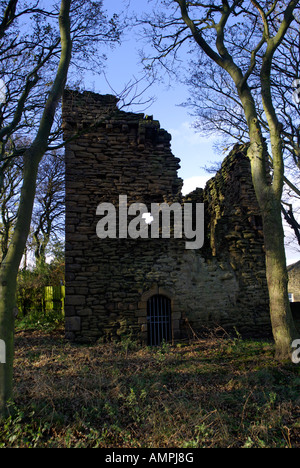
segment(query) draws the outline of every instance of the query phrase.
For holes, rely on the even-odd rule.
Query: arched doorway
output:
[[[156,294],[150,297],[147,302],[147,320],[148,346],[158,346],[165,342],[170,342],[172,339],[172,332],[171,309],[171,300],[163,295]]]

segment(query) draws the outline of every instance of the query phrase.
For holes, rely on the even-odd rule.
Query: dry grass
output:
[[[282,447],[300,447],[300,406],[299,391],[300,377],[299,366],[292,365],[280,366],[273,360],[273,349],[270,343],[223,339],[212,337],[191,343],[152,349],[140,347],[127,340],[118,344],[85,346],[66,343],[61,332],[51,333],[21,331],[16,338],[15,381],[15,401],[11,408],[11,416],[0,425],[0,447],[80,447],[127,448],[131,447],[158,448]]]

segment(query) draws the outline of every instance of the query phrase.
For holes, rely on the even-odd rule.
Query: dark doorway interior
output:
[[[154,295],[148,300],[147,307],[148,340],[148,346],[160,346],[164,342],[170,342],[172,338],[171,315],[171,303],[170,299],[162,295]]]
[[[300,302],[291,302],[290,304],[292,313],[294,320],[296,326],[299,332],[300,332]]]

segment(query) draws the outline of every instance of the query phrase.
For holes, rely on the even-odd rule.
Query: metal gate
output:
[[[161,345],[163,341],[170,342],[172,338],[171,323],[171,301],[167,297],[160,295],[154,295],[148,300],[147,305],[148,343],[149,346],[157,346]]]

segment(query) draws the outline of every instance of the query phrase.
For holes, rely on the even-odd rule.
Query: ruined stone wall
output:
[[[145,342],[147,335],[147,301],[153,294],[162,294],[172,301],[172,330],[174,338],[182,337],[192,330],[199,333],[203,328],[221,326],[229,330],[236,328],[245,335],[267,335],[270,331],[261,221],[251,181],[249,162],[240,149],[236,149],[226,158],[219,173],[209,182],[204,190],[199,189],[183,199],[181,194],[182,180],[178,177],[179,159],[173,156],[170,145],[171,137],[165,130],[160,129],[159,123],[140,114],[118,111],[116,98],[88,93],[81,94],[68,91],[64,95],[63,112],[65,141],[78,132],[78,137],[66,145],[66,329],[68,338],[79,341],[114,338],[129,333]],[[97,206],[103,202],[111,202],[118,208],[119,195],[128,195],[128,205],[133,203],[192,202],[205,203],[205,244],[201,250],[185,250],[185,239],[99,239],[96,234],[96,226],[99,219],[96,215]]]

